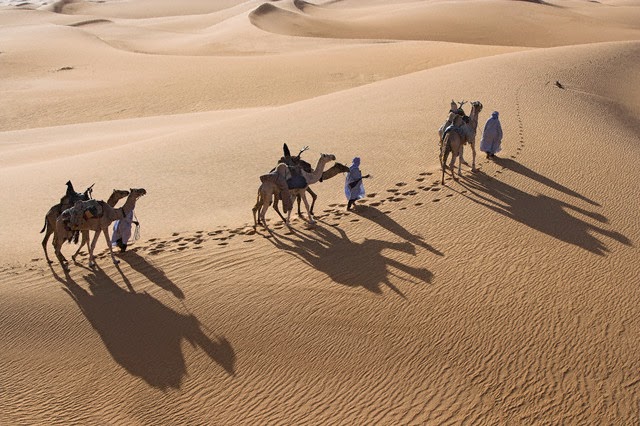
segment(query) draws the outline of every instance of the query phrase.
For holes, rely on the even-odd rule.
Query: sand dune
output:
[[[56,13],[34,7],[0,9],[0,170],[2,254],[0,258],[1,424],[633,424],[638,423],[640,299],[637,283],[640,202],[635,194],[640,156],[640,48],[637,1],[489,1],[475,2],[347,0],[342,1],[156,2],[68,2]],[[100,236],[96,268],[90,268],[84,251],[66,275],[57,261],[48,266],[40,244],[45,212],[62,197],[68,178],[81,190],[95,182],[95,198],[107,198],[113,188],[145,187],[147,194],[136,203],[142,234],[114,266]],[[315,185],[317,225],[296,217],[289,231],[271,210],[266,214],[273,232],[253,227],[251,211],[261,175],[274,166],[284,142],[314,165],[321,153],[332,153],[343,164],[360,155],[368,194],[354,213],[345,211],[342,175]],[[462,179],[441,185],[437,133],[452,100],[482,101],[481,126],[493,110],[499,110],[505,135],[500,159],[488,160],[479,152],[477,173],[464,166]],[[62,251],[68,258],[77,247],[66,244]]]

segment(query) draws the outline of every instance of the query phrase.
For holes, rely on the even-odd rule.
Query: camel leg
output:
[[[299,193],[296,197],[297,203],[298,216],[300,216],[302,215],[301,208],[301,197]]]
[[[97,264],[95,262],[94,251],[95,247],[100,234],[100,231],[96,231],[90,246],[89,251],[89,267],[93,267]]]
[[[460,162],[466,164],[464,165],[468,165],[468,163],[464,160],[463,155],[463,150],[464,146],[461,146],[460,149],[459,158],[460,156]]]
[[[118,264],[120,263],[120,260],[116,259],[112,248],[111,239],[109,234],[109,230],[108,225],[107,227],[103,227],[102,231],[104,234],[109,250],[113,263],[117,265]]]
[[[61,247],[64,241],[64,239],[62,238],[58,238],[54,235],[54,252],[62,267],[65,272],[69,272],[69,267],[68,267],[66,258],[62,255],[61,251]]]
[[[283,221],[286,221],[285,217],[283,216],[278,207],[278,203],[280,199],[278,196],[274,196],[274,198],[273,207],[276,212]]]
[[[304,203],[308,216],[308,220],[310,224],[314,224],[316,223],[310,211],[309,205],[308,201],[306,197],[306,191],[302,193],[301,197]]]
[[[475,172],[476,170],[476,153],[475,142],[471,142],[470,144],[472,149],[472,171]]]
[[[42,243],[43,248],[45,255],[46,260],[48,263],[52,263],[53,261],[49,258],[46,245],[47,245],[49,238],[53,232],[53,230],[51,230],[49,226],[46,226],[45,236],[44,237]]]
[[[317,196],[308,186],[307,191],[311,196],[312,197],[312,201],[311,206],[309,211],[311,215],[313,215],[313,211],[316,199],[317,199]]]
[[[89,231],[87,230],[83,230],[82,233],[82,239],[80,244],[78,248],[74,254],[72,256],[72,260],[76,261],[75,260],[80,251],[85,244],[85,242],[87,246],[87,250],[89,250]]]
[[[270,204],[271,203],[267,200],[266,199],[263,203],[262,207],[259,214],[259,218],[258,222],[260,223],[261,222],[264,227],[268,229],[268,228],[265,217],[267,211]]]

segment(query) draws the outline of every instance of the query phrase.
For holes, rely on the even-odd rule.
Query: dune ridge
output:
[[[639,286],[640,201],[634,192],[640,155],[640,73],[639,2],[634,0],[543,2],[490,0],[473,2],[350,0],[338,1],[132,1],[70,2],[57,11],[10,6],[0,9],[0,193],[0,235],[4,248],[0,257],[0,424],[396,424],[635,424],[640,419]],[[106,199],[113,189],[145,188],[147,193],[135,206],[141,234],[113,265],[103,235],[97,240],[97,267],[90,268],[84,250],[66,275],[48,247],[53,264],[46,263],[41,244],[44,214],[62,195],[69,178],[80,191],[94,183],[94,198]],[[361,156],[367,194],[355,211],[346,211],[343,174],[316,184],[315,226],[295,214],[289,230],[271,209],[266,214],[271,231],[254,226],[251,213],[261,176],[274,166],[285,144],[313,165],[321,153],[331,153],[344,165]],[[480,130],[492,111],[499,110],[504,132],[503,149],[493,161],[478,152],[478,172],[462,166],[462,179],[441,181],[437,134],[452,101],[481,101]],[[77,246],[66,244],[62,252],[69,258]]]

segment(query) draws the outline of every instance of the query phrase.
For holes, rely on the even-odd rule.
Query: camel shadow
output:
[[[371,292],[378,294],[382,293],[381,285],[385,285],[406,300],[405,295],[390,281],[389,276],[393,276],[416,284],[425,282],[431,283],[433,276],[432,272],[424,268],[417,268],[409,266],[383,255],[383,251],[390,250],[415,255],[415,246],[409,242],[396,243],[373,239],[366,239],[360,243],[352,242],[343,230],[335,226],[323,227],[319,221],[312,230],[313,234],[309,235],[299,230],[292,233],[293,236],[273,234],[274,238],[269,239],[276,247],[287,252],[300,259],[311,267],[328,275],[334,282],[351,287],[361,287]],[[396,271],[404,275],[399,275]]]
[[[203,330],[203,326],[194,315],[184,314],[174,311],[147,293],[135,293],[126,291],[119,286],[107,275],[98,268],[83,277],[88,284],[88,290],[74,281],[67,275],[64,290],[75,302],[102,340],[113,359],[130,374],[140,378],[153,387],[164,390],[170,388],[178,389],[187,373],[186,362],[181,348],[182,340],[186,340],[193,346],[201,349],[230,375],[234,375],[235,353],[229,342],[223,337],[210,338]]]
[[[586,202],[592,205],[600,207],[600,204],[556,182],[532,170],[520,163],[511,159],[499,157],[501,158],[496,157],[493,161],[497,164],[511,171],[532,179],[553,189]]]
[[[120,254],[119,258],[128,263],[131,268],[143,275],[149,280],[161,288],[172,293],[177,299],[183,300],[185,296],[181,289],[167,277],[164,271],[154,266],[143,257],[139,255],[133,250]]]
[[[373,222],[399,237],[415,245],[426,249],[439,256],[444,256],[444,254],[425,242],[421,236],[415,235],[409,232],[403,227],[382,211],[372,206],[360,204],[352,212]]]
[[[607,247],[596,235],[608,237],[623,244],[630,246],[632,242],[620,233],[608,230],[592,224],[573,215],[569,211],[592,219],[602,223],[608,223],[607,217],[541,194],[532,195],[499,180],[489,178],[486,174],[479,172],[472,175],[467,175],[464,180],[460,180],[460,184],[469,191],[471,195],[461,194],[469,199],[494,211],[557,239],[584,249],[595,254],[603,256],[610,251]]]

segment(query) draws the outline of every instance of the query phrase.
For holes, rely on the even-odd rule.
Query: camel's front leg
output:
[[[476,154],[475,141],[470,142],[470,143],[472,150],[472,170],[473,172],[477,171],[476,166]]]
[[[72,255],[72,259],[75,261],[76,258],[82,248],[85,244],[85,242],[87,246],[87,250],[89,250],[89,231],[87,230],[83,230],[82,233],[82,239],[80,244],[78,248],[74,254]]]
[[[114,254],[113,251],[111,241],[109,234],[108,226],[101,229],[104,234],[109,250],[113,263],[117,265],[118,264],[120,263],[120,260],[116,259]]]
[[[95,263],[94,250],[98,239],[101,232],[99,230],[95,232],[93,239],[89,248],[89,267],[93,267],[97,264]]]
[[[314,224],[316,223],[310,210],[309,204],[307,199],[306,196],[306,189],[301,195],[302,201],[303,201],[308,215],[308,219],[309,223]]]

